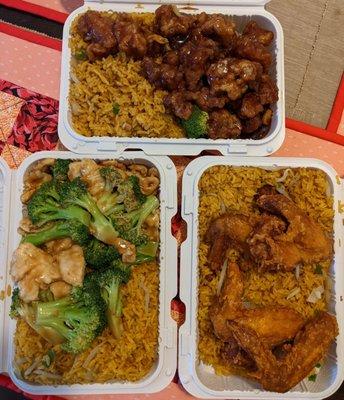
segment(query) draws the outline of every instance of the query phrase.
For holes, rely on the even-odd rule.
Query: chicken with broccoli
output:
[[[51,345],[58,346],[67,353],[78,354],[89,348],[94,340],[107,328],[112,332],[114,338],[119,339],[124,331],[122,287],[130,281],[133,269],[147,262],[156,262],[158,255],[159,217],[159,178],[156,170],[139,164],[128,165],[114,161],[56,159],[44,164],[44,179],[37,180],[35,185],[31,184],[25,197],[24,216],[21,242],[13,255],[11,263],[11,275],[16,286],[13,291],[10,316],[24,321]],[[156,221],[153,231],[151,221]],[[35,164],[30,169],[35,171]]]

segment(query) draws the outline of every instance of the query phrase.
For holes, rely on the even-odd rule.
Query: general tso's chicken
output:
[[[208,257],[210,267],[214,270],[219,270],[225,258],[225,254],[230,244],[233,247],[243,253],[248,253],[248,248],[247,241],[254,226],[255,220],[254,216],[249,217],[243,214],[237,213],[225,213],[211,222],[205,236],[205,241],[211,245],[210,251]]]
[[[77,245],[73,245],[71,248],[61,251],[56,255],[57,264],[61,274],[62,280],[69,284],[73,286],[81,286],[83,282],[85,271],[85,261],[82,248]]]
[[[263,270],[293,270],[299,263],[312,263],[322,261],[331,257],[332,251],[332,241],[326,234],[320,225],[299,208],[292,200],[283,195],[278,193],[272,194],[262,194],[256,198],[256,202],[259,208],[264,211],[283,218],[283,220],[276,217],[274,219],[269,216],[263,216],[260,221],[255,227],[253,233],[248,241],[251,253],[258,265]]]
[[[242,97],[242,96],[248,89],[250,82],[259,79],[263,68],[257,63],[247,60],[241,60],[230,58],[226,58],[212,64],[207,71],[207,76],[211,91],[214,94],[221,94],[226,93],[226,94],[230,100],[236,100]]]
[[[117,40],[119,52],[120,51],[124,52],[127,55],[136,59],[141,58],[145,56],[148,50],[148,43],[143,30],[141,26],[131,18],[129,17],[120,16],[116,21],[114,26],[114,30],[115,36]]]
[[[248,23],[245,27],[242,34],[250,37],[256,40],[261,44],[265,46],[266,46],[270,45],[274,37],[274,36],[273,32],[264,29],[259,26],[256,21],[251,20]]]
[[[280,358],[276,358],[273,353],[255,331],[234,321],[229,321],[228,324],[234,337],[240,346],[254,361],[257,369],[253,372],[247,371],[246,375],[259,381],[265,390],[279,392],[283,393],[291,389],[303,379],[309,375],[317,363],[324,358],[330,345],[338,334],[338,327],[336,318],[327,313],[321,312],[301,329],[287,352]]]
[[[211,139],[220,139],[237,138],[240,134],[242,129],[242,125],[240,119],[234,114],[225,109],[222,109],[211,112],[210,114],[208,123],[209,127],[208,134]]]
[[[11,275],[14,281],[17,282],[20,290],[20,297],[25,302],[30,302],[38,299],[39,289],[46,289],[48,285],[57,280],[61,279],[60,271],[54,264],[53,257],[49,254],[29,243],[21,243],[14,253],[11,264]]]
[[[226,48],[230,47],[233,41],[235,41],[236,35],[235,25],[233,21],[229,17],[222,14],[210,14],[203,13],[198,16],[198,26],[200,31],[203,35],[208,36],[215,39],[216,41],[220,42],[222,46]]]
[[[78,21],[78,31],[86,42],[90,42],[86,50],[89,60],[93,61],[94,59],[105,57],[112,52],[117,50],[117,42],[113,31],[114,25],[114,20],[107,16],[103,15],[96,11],[88,10],[87,12],[81,15]]]
[[[188,100],[186,98],[183,92],[181,91],[175,90],[166,95],[164,102],[165,107],[169,109],[178,117],[182,119],[187,119],[191,117],[193,107],[192,103]]]
[[[258,95],[255,93],[250,92],[250,93],[245,94],[243,98],[242,103],[240,110],[240,117],[245,118],[252,118],[254,117],[263,111],[263,106]]]
[[[142,63],[143,74],[150,83],[155,85],[158,88],[172,91],[183,87],[184,83],[183,78],[183,74],[177,66],[172,65],[165,63],[159,63],[154,60],[150,58],[146,57]]]
[[[101,175],[99,170],[99,166],[94,160],[88,159],[83,159],[83,160],[72,162],[69,166],[68,178],[72,180],[78,177],[85,183],[90,194],[96,198],[102,194],[104,190],[105,184],[104,180]]]
[[[155,14],[155,30],[160,34],[165,37],[169,38],[177,36],[182,37],[186,37],[188,34],[194,22],[194,18],[190,15],[181,14],[175,6],[169,5],[163,5],[156,9]]]
[[[255,308],[245,308],[242,301],[243,291],[243,278],[238,265],[233,262],[229,262],[224,283],[220,294],[215,300],[210,312],[215,334],[222,340],[226,342],[231,339],[232,333],[227,321],[235,320],[239,324],[254,330],[264,343],[270,348],[274,347],[288,340],[293,339],[304,323],[304,320],[300,314],[288,307],[280,306],[275,306]]]

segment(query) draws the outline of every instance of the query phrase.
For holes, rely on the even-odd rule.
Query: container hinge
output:
[[[247,145],[241,144],[232,144],[227,147],[227,153],[230,154],[247,154]]]
[[[188,333],[182,333],[180,336],[180,345],[181,355],[184,356],[188,356],[190,353],[191,348],[190,345],[191,341],[190,334]]]
[[[165,328],[164,331],[164,343],[165,347],[169,348],[173,348],[174,346],[174,340],[173,329],[171,328]]]

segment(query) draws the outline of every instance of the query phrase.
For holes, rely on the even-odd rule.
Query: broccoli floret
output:
[[[77,220],[68,220],[66,221],[61,221],[57,222],[51,227],[47,229],[34,233],[28,234],[23,238],[23,242],[27,242],[31,243],[36,246],[40,246],[46,242],[51,240],[69,237],[75,242],[80,245],[86,245],[90,239],[88,228],[83,224]]]
[[[137,209],[146,201],[146,197],[141,191],[138,177],[134,175],[130,176],[123,182],[118,186],[118,193],[123,202],[126,212],[130,212]]]
[[[120,236],[124,239],[132,243],[136,246],[142,245],[148,242],[148,237],[142,231],[142,225],[149,215],[155,211],[159,206],[159,201],[156,196],[151,195],[146,198],[146,200],[140,208],[129,213],[119,213],[111,215],[112,220],[114,225],[118,231]]]
[[[102,167],[99,171],[105,183],[104,188],[104,192],[97,201],[97,204],[103,214],[108,215],[114,213],[119,212],[124,210],[124,204],[118,204],[119,194],[113,192],[124,180],[124,176],[118,169],[111,167]]]
[[[109,268],[96,275],[95,278],[100,287],[102,296],[106,304],[107,308],[106,314],[109,328],[115,337],[118,338],[121,336],[123,330],[122,321],[122,298],[120,290],[121,283],[127,283],[130,277],[130,268]]]
[[[51,169],[52,171],[53,179],[56,181],[67,181],[69,180],[68,175],[69,170],[69,166],[72,161],[73,160],[67,159],[57,159],[53,165]]]
[[[43,327],[37,326],[36,321],[37,302],[28,303],[24,303],[20,298],[19,293],[19,288],[14,288],[12,295],[12,301],[9,314],[12,319],[21,318],[34,330],[53,345],[62,343],[63,339],[58,333],[47,327]]]
[[[21,300],[19,296],[19,288],[15,288],[12,293],[11,304],[10,309],[10,313],[9,314],[12,319],[19,317],[20,314]]]
[[[104,317],[106,312],[106,305],[100,293],[100,289],[94,280],[86,276],[82,287],[77,287],[73,288],[70,296],[60,299],[48,302],[37,302],[36,325],[39,327],[50,328],[63,338],[63,342],[61,348],[67,352],[77,354],[87,349],[95,338],[102,332],[106,324],[106,318]]]
[[[85,259],[87,265],[95,269],[100,270],[107,268],[113,261],[120,258],[120,254],[114,246],[107,245],[100,241],[96,239],[91,239],[86,246],[83,246],[84,255]]]
[[[96,203],[88,192],[85,185],[79,177],[70,182],[64,182],[59,188],[59,192],[61,195],[61,200],[67,204],[81,207],[87,210],[91,214],[92,218],[90,226],[91,233],[97,238],[105,243],[110,244],[115,244],[118,233],[105,215],[103,215]]]
[[[88,212],[79,207],[72,205],[64,208],[61,204],[61,199],[58,188],[59,185],[53,181],[45,183],[34,193],[27,206],[28,214],[31,221],[35,224],[39,226],[43,225],[49,221],[75,219],[87,226],[90,224],[90,216]]]
[[[196,138],[206,137],[208,132],[208,123],[209,115],[207,112],[203,111],[197,106],[193,106],[192,115],[186,120],[181,119],[181,124],[189,138]]]
[[[119,268],[124,269],[130,266],[132,266],[148,262],[154,261],[156,258],[158,247],[158,243],[156,242],[149,241],[144,245],[138,246],[136,249],[136,258],[134,262],[130,263],[123,263],[121,259],[115,259],[112,263],[112,267],[115,268]]]

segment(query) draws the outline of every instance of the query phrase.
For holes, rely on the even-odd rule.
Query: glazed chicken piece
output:
[[[210,114],[208,123],[209,125],[209,129],[208,134],[211,139],[219,139],[236,138],[240,135],[242,128],[241,122],[235,114],[231,113],[225,109],[219,109],[221,110],[214,111]]]
[[[274,36],[273,32],[264,29],[259,26],[257,22],[252,20],[245,27],[243,31],[243,35],[248,36],[256,40],[261,44],[264,46],[269,46],[273,40]]]
[[[243,98],[242,103],[240,110],[240,117],[245,118],[249,118],[249,119],[253,118],[263,111],[263,106],[258,95],[255,93],[250,92],[250,93],[245,94]]]
[[[50,284],[49,288],[52,293],[54,297],[54,299],[58,299],[63,298],[69,295],[71,291],[72,287],[72,286],[67,283],[63,281],[58,281],[51,284]]]
[[[175,36],[184,37],[188,35],[189,31],[192,26],[194,22],[194,18],[192,16],[183,14],[180,13],[175,6],[169,5],[163,5],[156,9],[155,14],[155,31],[165,37],[170,38]]]
[[[96,198],[102,194],[104,190],[105,184],[104,180],[101,176],[99,170],[99,166],[94,160],[88,159],[82,159],[84,160],[72,162],[69,166],[68,179],[72,180],[78,177],[85,183],[89,192],[92,196]]]
[[[266,71],[270,67],[272,60],[272,56],[267,47],[266,46],[271,42],[273,37],[273,33],[262,29],[258,27],[256,23],[253,25],[249,23],[249,24],[244,31],[244,33],[238,37],[236,42],[235,53],[242,58],[243,58],[260,63]]]
[[[260,115],[256,115],[255,117],[243,120],[242,121],[242,133],[244,136],[245,137],[250,137],[251,135],[252,134],[260,128],[262,124],[262,118]]]
[[[210,311],[211,318],[216,336],[224,342],[228,342],[232,337],[232,333],[228,321],[234,320],[241,326],[251,328],[270,349],[288,340],[293,339],[304,323],[304,320],[300,314],[288,307],[280,306],[275,306],[245,309],[242,301],[243,291],[243,277],[238,265],[233,262],[229,262],[224,283],[220,294],[215,300]]]
[[[199,87],[199,83],[203,75],[205,75],[208,65],[215,57],[217,53],[217,48],[206,45],[203,45],[203,41],[201,40],[194,43],[191,41],[189,41],[180,48],[179,53],[179,57],[184,74],[186,85],[188,90],[193,91]]]
[[[230,47],[233,42],[236,38],[236,34],[235,25],[233,21],[227,16],[220,14],[211,14],[201,13],[198,17],[198,27],[200,31],[203,35],[211,38],[219,42],[222,46],[226,48]]]
[[[265,194],[258,195],[256,202],[259,208],[264,211],[282,218],[287,221],[287,225],[279,218],[272,219],[266,216],[257,224],[249,241],[250,251],[260,268],[264,270],[293,270],[298,264],[319,262],[331,258],[333,247],[332,240],[326,235],[321,226],[284,195],[277,193]]]
[[[226,58],[211,65],[207,72],[207,76],[211,91],[215,94],[219,94],[226,93],[226,94],[230,100],[237,100],[247,91],[249,82],[260,79],[261,72],[261,66],[257,63],[246,60],[239,60],[231,58]]]
[[[29,302],[38,300],[39,289],[47,289],[47,285],[62,278],[59,271],[54,264],[53,257],[49,254],[29,243],[21,243],[12,256],[10,275],[11,274],[13,281],[17,282],[20,290],[20,297],[25,302]]]
[[[86,52],[90,61],[107,56],[112,52],[117,52],[117,42],[113,31],[114,25],[114,21],[110,18],[101,14],[96,11],[89,10],[79,17],[78,24],[78,31],[85,41],[90,43],[87,47]]]
[[[141,26],[128,16],[121,15],[116,21],[114,25],[114,34],[117,40],[118,44],[118,49],[123,52],[127,55],[136,59],[141,58],[145,56],[148,50],[148,43],[143,30]]]
[[[83,282],[85,271],[85,261],[82,248],[78,245],[74,245],[68,249],[60,251],[56,256],[57,264],[61,274],[62,280],[67,283],[73,286],[81,286]]]
[[[185,93],[185,98],[188,100],[193,101],[203,110],[209,112],[214,109],[218,109],[223,108],[226,104],[228,100],[225,95],[218,95],[216,96],[211,94],[209,88],[203,86],[200,90],[192,92],[187,90]]]
[[[248,246],[246,242],[249,237],[254,226],[255,220],[253,216],[249,217],[243,214],[235,213],[226,213],[211,222],[205,236],[206,242],[210,244],[210,250],[208,255],[209,265],[211,269],[215,271],[220,269],[225,258],[225,255],[229,245],[243,253],[248,253],[249,251]]]
[[[257,370],[253,372],[247,371],[246,375],[259,381],[265,390],[273,391],[283,393],[289,390],[309,375],[317,363],[323,359],[333,341],[338,334],[338,327],[336,318],[327,313],[321,311],[317,316],[303,327],[296,336],[293,344],[283,357],[277,359],[269,348],[254,330],[233,321],[227,322],[230,328],[234,337],[241,348],[254,360]]]
[[[163,63],[159,63],[150,58],[146,57],[142,63],[142,67],[143,73],[147,80],[157,88],[171,91],[182,88],[184,85],[184,78],[182,73],[177,66],[167,64]]]
[[[164,106],[168,109],[176,116],[182,119],[187,119],[191,117],[193,107],[192,103],[188,100],[187,101],[184,92],[180,91],[173,91],[166,95],[166,96],[164,100]]]
[[[261,78],[261,81],[259,85],[258,92],[261,104],[263,105],[276,103],[278,100],[278,89],[276,83],[272,81],[272,80],[269,75],[263,74]]]

